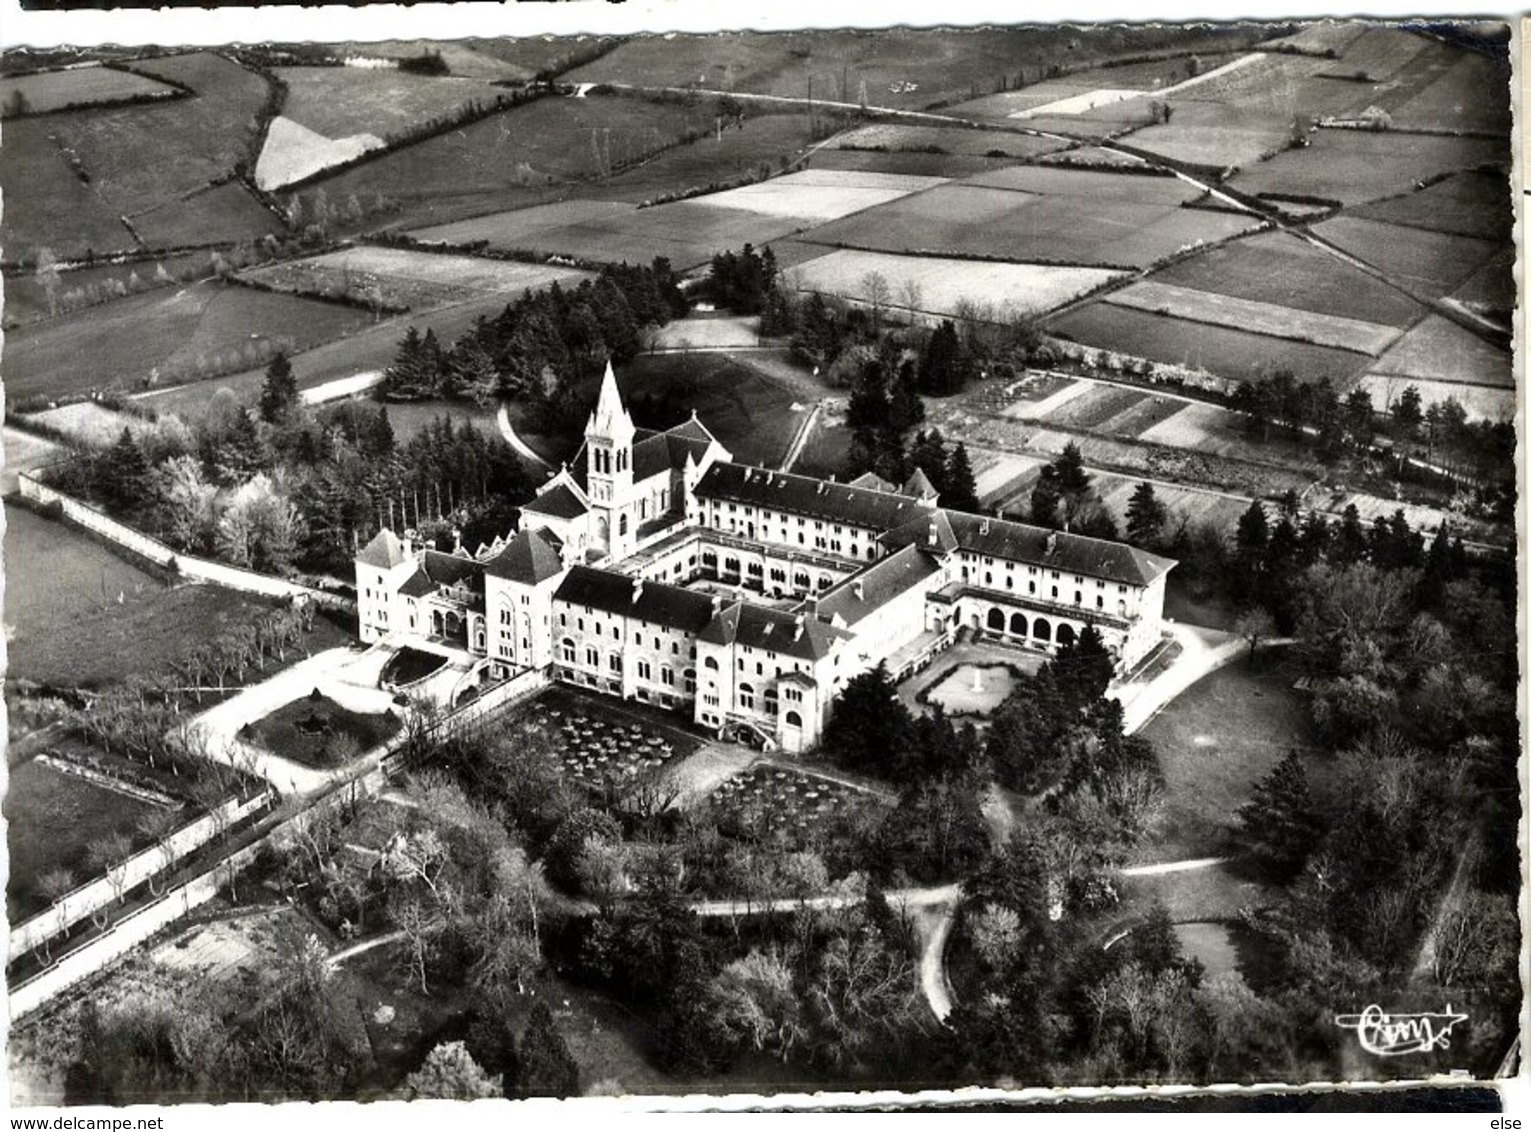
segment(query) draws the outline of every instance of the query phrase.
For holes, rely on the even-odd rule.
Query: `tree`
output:
[[[285,423],[300,401],[296,378],[285,353],[278,352],[268,365],[259,401],[259,412],[262,419],[268,423],[277,424]]]
[[[864,300],[871,309],[874,333],[880,332],[882,314],[891,297],[891,286],[886,276],[876,270],[865,274],[860,282]]]
[[[51,248],[45,246],[39,249],[36,258],[35,276],[38,282],[43,288],[48,305],[50,317],[57,315],[58,305],[58,293],[61,282],[58,260]]]
[[[1272,875],[1284,882],[1298,875],[1323,831],[1323,823],[1317,815],[1303,764],[1295,751],[1291,751],[1256,784],[1250,798],[1238,811],[1238,835],[1243,844]]]
[[[1161,530],[1168,517],[1166,506],[1156,498],[1153,484],[1143,480],[1133,492],[1126,513],[1127,525],[1126,529],[1127,541],[1141,548],[1150,548],[1157,545]]]
[[[579,1090],[579,1067],[570,1052],[567,1043],[557,1027],[550,1009],[545,1002],[539,1001],[532,1009],[529,1021],[520,1041],[520,1062],[517,1092],[520,1097],[566,1097],[576,1095]]]
[[[1056,529],[1059,525],[1059,511],[1061,500],[1061,494],[1057,481],[1057,473],[1052,464],[1043,466],[1031,494],[1029,504],[1029,515],[1031,523],[1037,526]]]
[[[943,505],[955,510],[971,512],[978,512],[979,504],[976,492],[976,481],[964,443],[958,443],[952,452],[947,465],[942,496]]]
[[[1275,623],[1270,613],[1263,607],[1256,606],[1242,612],[1234,623],[1234,631],[1249,644],[1251,660],[1253,658],[1259,643],[1272,635],[1275,630]]]
[[[836,698],[824,734],[824,745],[837,759],[852,768],[874,771],[901,757],[911,742],[912,720],[909,711],[897,697],[896,687],[883,661],[876,667],[851,679]]]
[[[405,1079],[405,1086],[412,1099],[473,1100],[501,1096],[502,1088],[474,1059],[462,1040],[436,1045],[419,1068]]]
[[[142,448],[130,429],[125,426],[117,441],[103,454],[100,462],[101,472],[100,490],[108,506],[117,511],[131,514],[147,501],[150,468]]]

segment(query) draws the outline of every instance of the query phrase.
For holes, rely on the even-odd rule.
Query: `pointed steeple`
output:
[[[587,426],[586,437],[604,438],[620,444],[630,444],[634,434],[634,425],[622,401],[612,367],[608,360],[603,376],[596,407]]]

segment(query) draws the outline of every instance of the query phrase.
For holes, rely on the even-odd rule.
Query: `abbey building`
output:
[[[1140,662],[1160,641],[1164,583],[1173,561],[1120,544],[944,508],[921,472],[899,487],[866,475],[848,484],[741,465],[696,418],[661,433],[635,428],[608,365],[581,452],[523,507],[518,531],[475,552],[419,549],[385,529],[356,558],[360,634],[364,640],[445,645],[471,655],[487,679],[536,667],[562,682],[675,710],[720,733],[796,752],[816,745],[835,696],[848,679],[884,661],[896,677],[915,671],[964,631],[1018,646],[1051,651],[1093,624],[1125,671]]]

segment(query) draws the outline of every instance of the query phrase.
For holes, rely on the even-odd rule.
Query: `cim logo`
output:
[[[1467,1015],[1454,1012],[1448,1003],[1444,1013],[1388,1014],[1375,1004],[1366,1006],[1360,1014],[1337,1015],[1334,1020],[1337,1026],[1355,1030],[1362,1049],[1379,1056],[1400,1056],[1450,1048],[1450,1032],[1456,1024],[1467,1020]]]

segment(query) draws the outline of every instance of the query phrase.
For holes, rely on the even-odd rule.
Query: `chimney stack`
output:
[[[804,614],[800,613],[796,615],[794,633],[793,638],[794,642],[800,639],[804,631],[805,621]]]
[[[981,523],[980,530],[980,534],[987,535],[990,531],[990,522],[988,518],[984,518]]]
[[[721,595],[713,594],[711,599],[712,603],[712,612],[715,617],[721,611],[722,603],[722,599]]]
[[[853,591],[858,601],[864,600],[864,587],[861,579],[856,579],[853,583]]]
[[[1057,543],[1057,532],[1053,531],[1048,534],[1045,545],[1045,552],[1049,557],[1056,551]]]
[[[938,528],[936,523],[933,519],[929,524],[928,529],[928,545],[935,546],[938,544]]]
[[[635,604],[639,601],[644,585],[644,580],[640,575],[633,578],[632,603]]]

